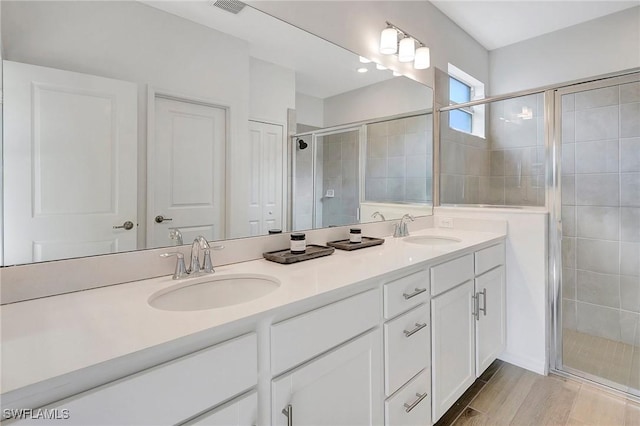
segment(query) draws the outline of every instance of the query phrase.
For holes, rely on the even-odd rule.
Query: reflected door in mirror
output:
[[[186,244],[200,234],[208,240],[218,240],[224,238],[225,151],[226,139],[226,108],[186,99],[156,96],[150,112],[155,129],[148,147],[150,163],[148,174],[148,216],[147,220],[148,238],[147,247],[162,247],[177,244],[170,238],[171,230],[180,230]],[[160,215],[164,220],[156,220]]]
[[[132,83],[89,75],[13,62],[4,61],[4,214],[4,264],[9,265],[136,249],[136,229],[122,224],[137,220],[137,87]]]
[[[284,152],[283,126],[255,121],[249,121],[250,162],[249,181],[250,194],[249,198],[248,213],[249,224],[248,231],[248,236],[266,235],[270,229],[283,229],[283,195],[284,177],[283,158]]]

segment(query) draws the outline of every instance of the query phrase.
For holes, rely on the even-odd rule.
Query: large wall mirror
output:
[[[214,240],[267,234],[271,229],[298,230],[370,221],[373,211],[387,212],[387,219],[406,209],[431,214],[432,115],[432,89],[412,80],[361,62],[357,55],[246,5],[242,10],[226,10],[209,1],[117,1],[4,1],[0,2],[3,70],[3,265],[12,265],[189,243],[198,234]]]

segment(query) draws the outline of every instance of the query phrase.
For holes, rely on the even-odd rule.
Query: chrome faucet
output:
[[[181,279],[189,275],[184,261],[184,255],[181,253],[175,252],[177,253],[164,253],[159,256],[164,257],[176,256],[177,258],[175,269],[172,279],[176,280]]]
[[[204,237],[200,235],[195,238],[192,244],[191,250],[190,261],[189,274],[194,274],[199,272],[202,270],[206,273],[210,273],[214,272],[211,259],[210,250],[211,248],[208,242]],[[200,250],[203,250],[204,254],[203,259],[203,266],[200,262]]]
[[[394,234],[393,236],[397,238],[400,237],[405,237],[409,235],[407,224],[405,220],[407,219],[411,221],[415,220],[413,216],[409,214],[405,214],[401,219],[395,226],[394,230]]]
[[[192,275],[196,275],[202,273],[214,273],[215,271],[213,267],[211,256],[211,249],[218,250],[225,248],[221,245],[211,247],[207,240],[203,236],[199,236],[194,239],[192,244],[190,256],[190,264],[189,268],[186,267],[183,254],[178,252],[174,253],[166,253],[159,255],[162,257],[176,256],[177,259],[175,271],[172,278],[177,280]],[[200,262],[200,252],[203,251],[203,263]]]
[[[381,217],[379,218],[383,221],[385,221],[386,220],[383,214],[378,211],[376,211],[370,216],[373,218]]]

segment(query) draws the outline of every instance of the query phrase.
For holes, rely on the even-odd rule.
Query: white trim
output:
[[[547,363],[534,358],[517,355],[506,352],[497,357],[501,360],[541,375],[548,375],[548,370]]]

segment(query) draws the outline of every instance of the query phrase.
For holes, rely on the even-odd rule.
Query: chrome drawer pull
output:
[[[407,300],[412,298],[424,292],[426,292],[427,289],[426,288],[420,289],[422,288],[415,288],[415,291],[412,293],[411,294],[403,293],[404,298]]]
[[[405,337],[409,337],[427,326],[427,324],[425,323],[419,324],[421,323],[415,323],[416,326],[417,327],[412,330],[404,330]]]
[[[293,409],[291,404],[288,404],[287,407],[282,410],[282,414],[284,414],[287,418],[287,426],[293,426]]]
[[[416,393],[417,398],[418,397],[416,401],[415,400],[412,404],[408,404],[406,403],[404,404],[405,410],[408,413],[414,409],[428,394],[426,391],[424,394],[422,394]]]

